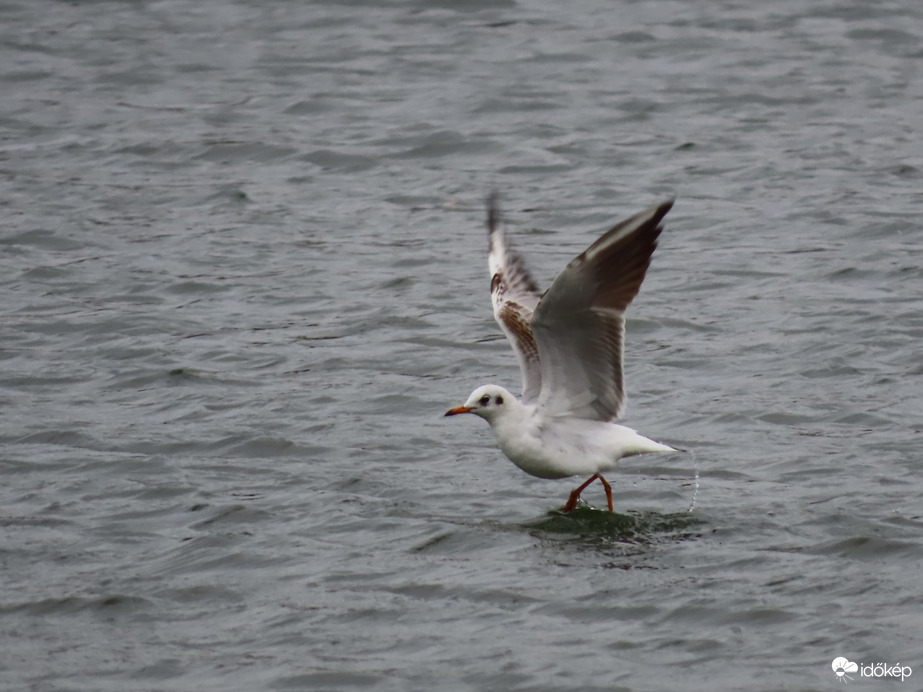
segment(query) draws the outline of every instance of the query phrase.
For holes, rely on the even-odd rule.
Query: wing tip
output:
[[[486,201],[487,209],[487,219],[486,224],[489,235],[493,235],[498,226],[500,213],[499,208],[499,192],[493,189],[489,194]]]
[[[654,207],[654,212],[653,216],[656,218],[656,222],[659,223],[663,218],[673,207],[676,201],[676,197],[672,197],[664,201]]]

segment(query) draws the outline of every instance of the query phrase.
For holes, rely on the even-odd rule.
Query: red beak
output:
[[[446,412],[444,416],[451,416],[466,413],[470,413],[474,410],[472,408],[465,406],[460,406],[453,408]]]

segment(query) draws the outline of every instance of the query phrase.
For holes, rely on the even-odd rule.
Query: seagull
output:
[[[494,192],[487,200],[487,222],[493,313],[516,354],[522,376],[522,398],[518,400],[502,386],[488,384],[475,389],[464,404],[450,409],[445,416],[471,413],[488,421],[500,449],[520,470],[545,480],[587,475],[589,479],[573,490],[560,512],[573,512],[584,489],[598,479],[604,487],[610,513],[613,509],[611,487],[602,474],[616,468],[621,458],[650,453],[670,453],[678,450],[640,435],[637,431],[612,422],[623,413],[626,402],[622,362],[626,309],[638,293],[662,230],[661,221],[673,206],[673,199],[649,208],[617,224],[568,264],[543,294],[499,226],[498,196]]]

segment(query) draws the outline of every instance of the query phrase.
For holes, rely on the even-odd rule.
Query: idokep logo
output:
[[[858,665],[843,657],[836,657],[832,663],[832,668],[839,681],[845,683],[849,680],[854,680],[846,673],[856,673],[858,670]]]
[[[899,663],[893,665],[882,662],[867,664],[863,662],[859,664],[850,661],[844,657],[838,657],[833,660],[831,666],[839,682],[846,683],[855,679],[848,673],[858,673],[860,678],[888,679],[903,681],[912,675],[912,670],[910,666],[903,666]]]

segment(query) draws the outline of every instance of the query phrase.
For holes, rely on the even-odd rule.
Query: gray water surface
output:
[[[923,5],[915,2],[544,2],[31,2],[0,6],[0,531],[0,688],[49,692],[77,690],[824,690],[838,687],[832,659],[909,665],[915,673],[902,682],[855,678],[849,689],[923,689],[921,445],[923,302]],[[489,309],[483,200],[492,188],[502,194],[505,222],[543,286],[613,222],[666,198],[678,198],[627,326],[628,425],[689,452],[627,461],[613,481],[616,515],[583,508],[567,518],[554,513],[580,479],[548,482],[526,476],[502,457],[482,420],[441,416],[486,381],[518,389],[520,373]],[[605,503],[597,485],[584,495],[592,506]]]

